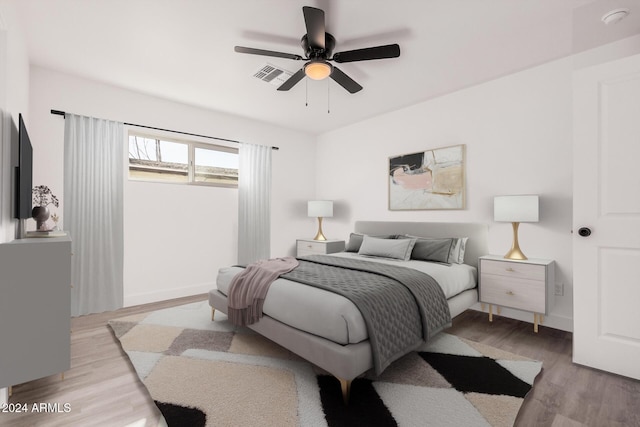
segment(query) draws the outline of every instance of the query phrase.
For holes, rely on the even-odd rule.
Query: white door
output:
[[[573,193],[574,345],[573,358],[574,362],[640,380],[640,55],[623,59],[577,71],[574,75],[574,118]]]

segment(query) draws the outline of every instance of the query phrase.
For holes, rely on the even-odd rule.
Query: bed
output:
[[[344,400],[348,400],[351,381],[374,367],[374,355],[366,324],[357,308],[344,296],[288,280],[279,277],[271,286],[264,302],[262,319],[248,327],[300,356],[333,375],[340,381]],[[442,286],[451,319],[478,302],[477,283],[477,258],[488,253],[487,244],[488,227],[484,224],[466,223],[382,222],[372,221],[357,221],[355,225],[354,233],[370,236],[411,236],[433,238],[467,238],[462,263],[452,263],[448,265],[436,262],[387,260],[382,258],[368,257],[363,261],[416,268],[432,276]],[[217,288],[210,291],[209,302],[212,308],[212,319],[216,309],[227,314],[227,295],[230,283],[234,276],[243,270],[239,267],[221,268],[217,278]],[[341,262],[345,259],[356,258],[361,259],[357,252],[330,254]]]

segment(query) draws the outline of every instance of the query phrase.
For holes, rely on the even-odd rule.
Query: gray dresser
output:
[[[0,244],[0,388],[4,388],[54,374],[62,373],[70,368],[70,317],[71,255],[71,239],[67,237],[36,238],[22,239]]]

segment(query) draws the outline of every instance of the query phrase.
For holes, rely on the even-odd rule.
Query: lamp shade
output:
[[[311,217],[321,217],[319,218],[332,217],[333,215],[333,202],[324,200],[322,201],[308,201],[308,216]]]
[[[494,220],[497,222],[538,222],[539,218],[539,197],[536,195],[511,195],[509,196],[496,196],[494,199]]]

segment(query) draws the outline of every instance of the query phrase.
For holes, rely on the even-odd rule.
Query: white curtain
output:
[[[81,116],[65,114],[64,167],[64,228],[69,231],[72,241],[72,316],[101,312],[121,308],[123,304],[123,202],[124,132],[122,123]]]
[[[238,186],[239,190],[238,221],[238,264],[245,265],[258,260],[270,258],[271,196],[271,147],[267,146],[242,143],[239,149],[239,177]]]

